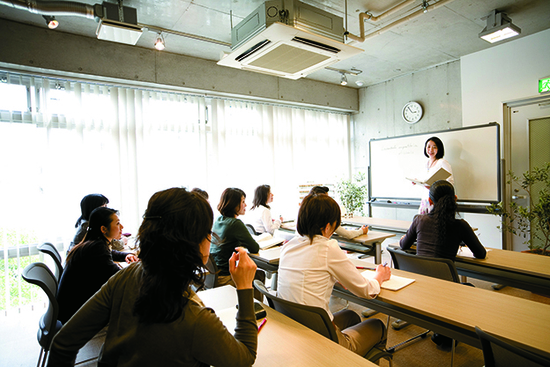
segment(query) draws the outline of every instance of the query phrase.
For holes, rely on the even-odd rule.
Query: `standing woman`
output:
[[[451,174],[447,179],[447,181],[454,185],[454,179],[452,169],[450,163],[444,159],[444,146],[442,142],[439,138],[434,136],[429,138],[425,143],[424,154],[428,159],[426,163],[426,177],[429,177],[442,168],[446,170]],[[429,195],[428,196],[430,186],[424,185],[425,189],[422,194],[420,207],[419,210],[419,214],[428,214],[432,208],[428,201]]]
[[[100,330],[108,324],[107,334],[99,359],[100,366],[252,366],[256,356],[258,330],[254,314],[252,281],[256,267],[243,248],[232,255],[230,261],[230,270],[237,288],[238,306],[234,336],[225,328],[222,322],[210,308],[205,307],[198,295],[193,292],[191,284],[202,285],[204,278],[204,265],[209,255],[210,236],[214,213],[207,201],[198,194],[188,192],[183,188],[171,188],[154,194],[149,201],[137,238],[140,262],[131,265],[116,274],[62,327],[53,340],[47,367],[73,366],[78,350]]]
[[[235,188],[228,188],[223,191],[217,208],[221,215],[215,221],[212,228],[213,233],[216,235],[210,247],[210,254],[216,264],[219,271],[215,287],[228,284],[235,285],[230,275],[229,261],[236,248],[241,247],[245,248],[250,253],[258,253],[260,249],[258,243],[254,240],[243,222],[237,217],[246,213],[246,194],[241,189]],[[258,269],[255,279],[265,281],[265,273]],[[255,297],[260,300],[264,298],[259,291],[255,291]]]
[[[59,283],[57,298],[59,306],[59,313],[58,320],[64,323],[71,318],[74,313],[113,275],[121,269],[113,261],[125,261],[129,263],[137,261],[136,256],[130,253],[111,251],[109,245],[113,239],[117,239],[121,237],[123,227],[120,221],[116,210],[105,207],[100,207],[92,211],[86,233],[82,242],[76,245],[69,253],[66,260],[66,264]]]
[[[276,229],[280,228],[281,224],[281,219],[272,219],[269,203],[273,202],[273,196],[269,185],[261,185],[256,188],[254,196],[252,208],[251,209],[245,218],[249,224],[253,226],[256,232],[261,233],[268,233],[273,234]]]

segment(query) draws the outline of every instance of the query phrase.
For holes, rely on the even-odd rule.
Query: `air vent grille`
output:
[[[341,50],[335,47],[318,42],[308,39],[301,37],[295,37],[291,40],[293,41],[307,45],[331,52],[336,54],[341,51]]]
[[[252,62],[248,63],[248,65],[260,68],[266,70],[273,70],[284,73],[292,74],[300,72],[300,71],[328,60],[330,57],[286,44],[280,44],[279,46],[275,47],[268,52]]]
[[[261,49],[262,48],[270,43],[271,43],[271,41],[266,39],[260,42],[259,42],[235,58],[236,61],[241,61],[250,56]]]

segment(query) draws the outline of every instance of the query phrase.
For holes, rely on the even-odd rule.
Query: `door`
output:
[[[510,163],[505,165],[507,173],[510,169],[518,176],[535,167],[539,167],[545,162],[550,161],[550,96],[532,103],[509,108],[510,117],[508,140],[505,135],[505,155]],[[506,203],[514,202],[522,206],[530,205],[527,193],[516,185],[511,186],[506,183],[504,194]],[[524,242],[529,239],[522,236],[507,234],[505,238],[505,248],[517,251],[525,250],[529,247]],[[537,188],[533,187],[532,192],[536,198]],[[508,181],[507,175],[504,182]]]

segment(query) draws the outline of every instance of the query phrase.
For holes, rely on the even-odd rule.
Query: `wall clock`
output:
[[[423,109],[421,105],[417,102],[412,101],[407,103],[406,103],[402,111],[402,116],[403,118],[407,123],[412,124],[416,123],[422,118],[423,114]]]

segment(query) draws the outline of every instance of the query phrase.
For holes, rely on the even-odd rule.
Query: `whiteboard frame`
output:
[[[496,127],[496,131],[497,183],[497,200],[474,200],[462,201],[458,200],[459,203],[471,203],[476,206],[483,205],[487,205],[500,202],[502,199],[502,187],[501,156],[500,125],[496,122],[492,122],[487,124],[464,127],[460,128],[418,133],[384,138],[372,139],[369,142],[369,155],[368,178],[368,190],[369,206],[375,204],[406,206],[410,207],[411,202],[420,202],[420,198],[395,197],[377,196],[372,196],[372,179],[371,175],[372,157],[372,142],[395,139],[405,138],[423,135],[434,135],[456,131],[493,127]],[[460,205],[464,207],[469,205]]]

